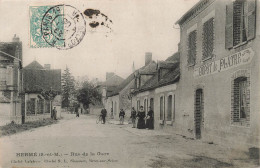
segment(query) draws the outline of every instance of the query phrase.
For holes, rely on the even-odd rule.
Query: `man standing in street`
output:
[[[57,111],[55,106],[52,111],[52,118],[55,120],[57,120]]]
[[[103,122],[102,124],[105,124],[106,121],[105,120],[107,113],[106,109],[104,107],[101,111],[101,114]]]
[[[125,113],[123,109],[121,109],[119,115],[120,120],[120,124],[123,125],[124,121],[124,119]]]
[[[76,118],[77,117],[79,117],[79,107],[75,107]]]
[[[133,127],[131,128],[135,128],[136,126],[136,111],[133,106],[131,113],[131,117],[130,117],[132,120]]]

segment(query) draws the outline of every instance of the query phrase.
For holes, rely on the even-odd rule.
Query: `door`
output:
[[[154,99],[152,97],[150,100],[150,106],[153,111],[154,111]]]
[[[196,139],[200,139],[201,137],[201,130],[203,119],[203,90],[201,89],[197,89],[195,95],[196,93],[195,98],[195,116],[194,114],[195,120],[195,133]]]

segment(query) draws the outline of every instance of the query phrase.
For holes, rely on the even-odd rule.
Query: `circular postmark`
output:
[[[64,49],[64,50],[72,48],[78,45],[82,40],[86,32],[86,23],[83,16],[81,12],[74,7],[73,7],[69,5],[58,5],[50,8],[44,15],[42,19],[41,28],[42,35],[46,42],[50,45],[59,49]]]

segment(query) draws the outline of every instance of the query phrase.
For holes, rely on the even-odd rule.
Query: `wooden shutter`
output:
[[[250,40],[254,38],[255,37],[256,25],[256,0],[248,0],[247,3],[247,9],[248,7],[247,11],[248,11],[247,15],[247,19],[248,21],[246,27],[247,25],[247,36],[248,34],[247,40]]]
[[[225,34],[225,48],[228,49],[233,47],[233,3],[230,3],[230,4],[226,6],[226,19]]]

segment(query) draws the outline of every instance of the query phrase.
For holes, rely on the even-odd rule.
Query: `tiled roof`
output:
[[[43,90],[48,91],[52,89],[52,90],[60,92],[61,90],[61,70],[49,70],[31,69],[23,69],[23,79],[24,91],[28,93],[37,92],[39,92]]]
[[[113,76],[101,84],[99,85],[106,86],[108,87],[109,86],[117,86],[122,83],[124,79],[121,77],[117,75],[113,75]]]
[[[26,69],[44,69],[44,67],[36,61],[34,61],[25,67],[23,68]]]
[[[171,69],[175,67],[176,65],[175,66],[176,62],[168,61],[159,61],[157,64],[157,69],[163,68],[167,69]]]
[[[173,56],[168,57],[165,61],[179,62],[180,60],[180,54],[181,53],[177,52],[172,55]]]
[[[167,69],[167,72],[159,81],[158,76],[159,74],[157,73],[142,86],[138,91],[140,92],[148,90],[155,89],[155,88],[167,85],[174,83],[178,81],[180,76],[179,62],[175,63],[172,69]]]
[[[155,61],[151,61],[148,65],[144,66],[137,70],[133,73],[128,76],[114,91],[110,94],[109,95],[108,97],[114,96],[120,94],[118,93],[122,90],[135,79],[135,73],[138,73],[142,75],[152,75],[150,74],[154,75],[156,72],[156,66],[157,66]],[[131,87],[134,88],[134,83],[133,83]]]
[[[0,42],[0,51],[2,51],[13,56],[15,56],[16,46],[17,48],[17,43],[11,43],[13,42],[8,43],[4,42]]]
[[[134,73],[133,73],[130,75],[117,87],[115,89],[108,97],[109,97],[119,94],[119,92],[123,89],[133,80],[134,80]]]
[[[117,88],[117,86],[108,86],[106,90],[107,94],[107,97],[111,97],[114,93]]]
[[[143,67],[138,70],[139,72],[139,74],[155,74],[156,72],[156,63],[157,62],[153,61],[151,62],[147,65]]]

